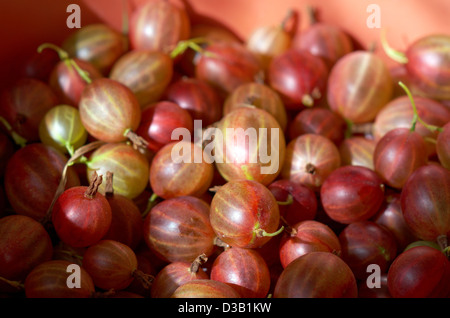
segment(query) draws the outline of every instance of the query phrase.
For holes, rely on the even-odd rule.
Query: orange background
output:
[[[380,29],[368,29],[366,21],[370,14],[366,10],[369,4],[378,4],[381,10],[381,27],[387,29],[389,43],[397,49],[405,49],[409,43],[424,35],[432,33],[450,33],[450,0],[444,0],[294,0],[176,0],[187,5],[191,13],[196,15],[195,21],[201,16],[211,18],[224,24],[233,30],[244,39],[256,28],[263,25],[280,23],[289,8],[295,8],[300,14],[299,32],[307,26],[308,20],[305,11],[306,5],[313,5],[320,10],[320,20],[340,26],[366,47],[375,41],[379,43]],[[1,48],[0,53],[0,85],[4,86],[20,75],[19,71],[23,61],[33,53],[39,45],[45,42],[60,44],[63,38],[73,31],[66,26],[66,20],[70,13],[65,12],[67,7],[71,2],[81,6],[81,26],[100,21],[105,22],[121,31],[122,21],[122,9],[125,2],[131,11],[142,3],[153,0],[85,0],[22,0],[6,1],[2,0],[1,4],[0,23]],[[392,65],[379,46],[376,52]]]

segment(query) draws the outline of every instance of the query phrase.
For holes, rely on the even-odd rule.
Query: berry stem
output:
[[[105,183],[105,196],[108,197],[112,197],[114,196],[113,179],[113,173],[109,171],[106,172]]]
[[[117,292],[113,289],[110,289],[106,291],[96,291],[92,294],[90,298],[108,298],[115,295],[116,293]]]
[[[292,38],[293,38],[297,29],[298,25],[298,12],[293,9],[289,9],[286,15],[280,24],[280,28],[285,32]]]
[[[306,9],[307,9],[307,13],[309,20],[310,25],[316,24],[318,22],[317,15],[317,9],[314,7],[310,5],[308,5]]]
[[[447,246],[447,247],[443,249],[443,253],[445,254],[448,259],[450,259],[450,246]]]
[[[4,125],[14,142],[22,148],[26,146],[27,142],[27,140],[21,136],[16,132],[12,129],[12,127],[6,119],[2,117],[0,117],[0,122]]]
[[[146,208],[144,212],[142,212],[141,217],[144,219],[153,207],[158,203],[157,198],[158,200],[158,194],[157,196],[154,192],[148,200]]]
[[[408,63],[408,59],[404,53],[393,49],[388,43],[386,35],[387,31],[384,28],[381,32],[381,43],[384,50],[387,55],[393,60],[401,64],[405,64]]]
[[[73,257],[81,261],[83,260],[83,256],[80,255],[74,252],[66,250],[62,250],[59,252],[67,255],[71,257]]]
[[[311,163],[307,163],[305,167],[305,171],[310,174],[314,175],[316,171],[316,167],[312,164]]]
[[[148,142],[142,137],[138,135],[130,129],[126,129],[123,135],[124,136],[128,138],[131,142],[133,146],[134,149],[138,150],[147,148],[148,144]]]
[[[302,97],[302,104],[307,107],[312,107],[314,105],[314,101],[313,97],[309,94],[304,94]]]
[[[413,115],[412,124],[410,130],[411,131],[415,131],[415,129],[417,122],[420,122],[424,127],[433,132],[437,131],[441,132],[442,128],[437,126],[431,125],[428,124],[423,121],[418,114],[417,108],[413,98],[412,94],[406,85],[400,81],[398,84],[401,86],[406,93],[409,98],[410,101],[413,109]]]
[[[173,59],[184,53],[189,48],[193,50],[198,53],[205,54],[212,54],[213,56],[213,53],[204,50],[201,46],[203,44],[207,44],[208,40],[204,38],[200,37],[198,38],[194,38],[187,40],[180,41],[170,53],[170,57]]]
[[[74,152],[74,148],[72,144],[71,144],[67,141],[63,144],[65,144],[65,147],[68,152],[71,158],[73,156]]]
[[[66,63],[69,67],[73,67],[80,76],[86,83],[90,84],[92,81],[89,75],[89,73],[81,69],[78,65],[73,59],[69,57],[69,55],[66,51],[59,47],[51,43],[43,43],[45,44],[41,44],[38,48],[38,53],[40,53],[45,49],[52,49],[57,52],[58,55],[61,60],[62,61]]]
[[[298,233],[297,229],[293,227],[289,226],[286,226],[285,230],[287,234],[291,237],[295,237]],[[285,221],[284,221],[285,223],[287,222]]]
[[[208,189],[209,191],[214,193],[218,191],[222,186],[218,185],[215,186]]]
[[[322,98],[322,94],[319,88],[320,87],[314,87],[312,91],[311,92],[311,96],[312,98],[317,100],[318,99]]]
[[[84,81],[88,84],[92,83],[92,81],[90,77],[88,72],[81,69],[76,62],[72,59],[70,59],[70,63],[71,65],[77,72]]]
[[[449,251],[448,246],[449,248],[448,242],[447,235],[444,234],[437,237],[436,241],[441,249],[446,255],[447,257],[450,256],[448,253]]]
[[[424,140],[429,143],[436,145],[437,143],[437,139],[427,136],[428,137],[424,137]]]
[[[72,160],[66,164],[69,166],[71,166],[77,163],[84,164],[88,165],[89,161],[89,160],[86,156],[82,155],[84,156],[80,156],[73,160]],[[73,157],[75,156],[75,152],[72,156]]]
[[[7,279],[0,276],[0,281],[2,281],[11,286],[19,290],[23,290],[24,288],[24,284],[19,281],[12,281]]]
[[[69,55],[66,51],[59,47],[51,43],[44,43],[39,46],[37,50],[39,54],[40,53],[45,49],[51,49],[55,51],[58,55],[61,61],[65,61],[69,59]]]
[[[122,34],[127,37],[128,37],[129,33],[129,14],[128,1],[124,0],[122,0],[122,6],[123,10],[122,17]]]
[[[286,15],[283,19],[280,25],[281,29],[284,30],[285,30],[286,25],[293,16],[294,12],[294,10],[293,9],[289,9]]]
[[[258,71],[255,75],[254,80],[255,83],[263,85],[265,84],[265,78],[266,76],[264,71],[262,70]]]
[[[278,201],[276,202],[280,205],[290,205],[294,202],[293,197],[291,194],[289,194],[287,200],[285,201]]]
[[[275,232],[271,233],[266,232],[264,229],[259,228],[254,230],[256,234],[257,237],[273,237],[283,232],[284,228],[284,226],[281,226],[280,229]]]
[[[64,167],[58,188],[55,192],[53,199],[50,205],[44,218],[40,221],[45,227],[50,226],[52,214],[53,207],[58,197],[62,194],[65,189],[66,184],[67,180],[67,171],[70,166],[79,161],[83,158],[85,158],[84,163],[88,161],[84,154],[94,150],[101,146],[105,144],[105,142],[99,141],[94,142],[90,143],[81,147],[76,150],[70,159],[69,159]]]
[[[191,263],[191,265],[189,271],[190,273],[195,274],[198,272],[202,264],[203,265],[208,259],[205,253],[201,254]]]
[[[347,139],[353,136],[354,130],[354,124],[350,119],[344,118],[345,122],[346,122],[347,128],[345,132],[345,138]]]
[[[241,107],[245,107],[256,108],[256,106],[254,104],[257,99],[257,97],[253,95],[249,95],[251,96],[247,96],[244,100],[243,103],[239,104]]]
[[[218,237],[216,236],[214,239],[214,245],[220,247],[224,248],[225,250],[229,248],[231,248],[231,246],[224,242]]]
[[[372,122],[368,122],[370,123],[352,124],[351,125],[351,131],[347,132],[350,134],[350,138],[353,134],[362,134],[367,136],[372,134],[374,123]]]
[[[368,48],[368,52],[373,53],[375,53],[377,47],[377,43],[375,42],[371,42]]]
[[[150,198],[149,201],[151,202],[155,202],[157,200],[158,196],[156,193],[153,193]]]
[[[98,189],[101,184],[103,179],[101,175],[98,175],[96,171],[94,171],[93,174],[93,178],[86,191],[84,195],[85,197],[92,200],[98,191]]]
[[[132,276],[140,281],[145,289],[149,289],[151,286],[154,280],[154,276],[150,275],[151,274],[146,274],[140,270],[136,269],[132,272]]]

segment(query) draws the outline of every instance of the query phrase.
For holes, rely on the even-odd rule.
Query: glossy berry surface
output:
[[[109,229],[112,217],[110,205],[104,196],[96,191],[97,183],[99,179],[96,179],[90,187],[82,186],[69,188],[60,195],[53,206],[52,215],[52,223],[60,239],[70,246],[77,247],[86,247],[94,244],[101,240]]]
[[[27,298],[89,298],[94,296],[95,292],[95,287],[91,277],[85,270],[83,267],[80,267],[80,279],[79,277],[80,287],[69,287],[68,282],[74,283],[69,276],[73,274],[71,270],[72,262],[61,260],[50,260],[37,266],[27,275],[24,286],[25,292]]]
[[[348,266],[340,257],[328,252],[311,252],[296,259],[285,268],[278,279],[275,288],[273,298],[357,298],[357,282],[351,270]]]
[[[450,196],[448,195],[450,187],[450,171],[438,165],[434,165],[430,164],[417,169],[410,177],[403,188],[401,194],[401,207],[406,224],[408,225],[416,236],[424,240],[436,241],[439,236],[445,237],[449,235],[450,229],[450,215],[449,211],[450,207]]]
[[[226,283],[238,291],[242,298],[262,298],[266,297],[270,287],[270,279],[269,268],[259,253],[251,249],[244,249],[236,247],[232,247],[221,253],[215,260],[212,266],[210,277],[214,280]],[[241,270],[245,268],[248,270]]]
[[[341,244],[338,237],[330,227],[323,223],[313,220],[306,220],[293,225],[289,233],[284,234],[281,240],[279,250],[281,265],[285,268],[293,261],[299,257],[311,252],[329,252],[339,256],[341,255]]]
[[[349,224],[358,221],[366,220],[373,216],[378,210],[382,204],[384,199],[384,185],[382,180],[374,171],[362,166],[344,166],[333,171],[325,181],[320,190],[321,200],[324,210],[330,218],[340,223]]]
[[[395,259],[390,268],[387,276],[389,292],[395,298],[403,298],[448,297],[450,291],[449,287],[450,273],[450,262],[442,252],[431,247],[425,246],[418,246],[410,249],[402,253]]]
[[[83,124],[90,135],[99,140],[106,142],[119,142],[127,140],[126,134],[129,130],[133,131],[138,128],[141,118],[141,110],[138,100],[129,88],[117,81],[105,78],[94,80],[94,81],[84,89],[81,97],[79,106],[80,116]]]
[[[336,63],[331,71],[328,79],[327,94],[328,103],[331,109],[346,119],[354,123],[364,123],[372,121],[390,99],[392,95],[393,86],[389,71],[383,60],[371,52],[361,51],[356,51],[346,55]]]
[[[231,181],[222,186],[215,194],[211,203],[211,210],[210,215],[211,225],[219,238],[229,245],[244,248],[253,248],[263,246],[271,237],[266,235],[275,232],[279,229],[280,216],[277,202],[271,192],[264,186],[256,181],[246,180]]]
[[[200,254],[211,255],[214,249],[214,240],[216,236],[210,223],[209,216],[209,205],[203,201],[195,197],[189,196],[183,196],[164,200],[153,207],[145,219],[144,226],[144,239],[148,247],[160,258],[169,262],[181,261],[190,263],[194,261]]]
[[[241,298],[238,292],[228,285],[222,282],[217,281],[209,279],[202,279],[188,282],[178,287],[174,292],[170,298]]]
[[[52,242],[49,235],[41,223],[27,216],[19,215],[11,215],[0,218],[0,232],[1,236],[0,247],[0,277],[12,280],[23,280],[33,268],[42,263],[48,261],[52,258],[53,250]]]
[[[306,107],[310,107],[316,104],[325,96],[328,74],[328,70],[324,62],[321,58],[317,57],[306,51],[299,51],[291,49],[279,55],[271,61],[268,71],[268,79],[270,86],[279,93],[287,109],[296,110],[300,110]]]

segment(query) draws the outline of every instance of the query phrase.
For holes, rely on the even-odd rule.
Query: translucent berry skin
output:
[[[291,262],[282,272],[276,284],[273,296],[275,298],[357,298],[357,282],[353,273],[346,263],[338,256],[328,252],[312,252],[299,257]]]
[[[170,2],[166,1],[156,1],[151,3],[147,3],[139,7],[132,15],[130,21],[130,30],[129,35],[131,48],[134,50],[143,50],[158,51],[167,53],[180,41],[189,39],[191,30],[191,26],[189,18],[185,9],[177,6]]]
[[[337,61],[345,55],[353,51],[354,50],[354,46],[350,37],[348,34],[338,27],[334,25],[325,23],[318,23],[316,22],[311,25],[301,33],[296,36],[293,41],[292,47],[297,50],[306,50],[313,54],[322,58],[325,62],[328,68],[331,69]]]
[[[263,230],[267,233],[272,233],[278,230],[280,219],[278,204],[270,190],[260,183],[255,181],[247,180],[235,180],[227,183],[220,188],[215,194],[211,203],[211,210],[210,215],[211,225],[219,238],[224,242],[230,245],[245,248],[254,248],[262,246],[269,241],[272,237],[258,235],[258,230]]]
[[[205,50],[210,54],[202,54],[196,64],[195,78],[205,81],[216,89],[221,97],[224,97],[230,93],[239,86],[245,83],[253,82],[261,68],[259,61],[246,47],[238,43],[232,42],[224,42],[220,41],[211,43]]]
[[[214,249],[214,240],[216,236],[211,226],[209,218],[209,205],[200,199],[190,196],[183,196],[164,200],[153,207],[145,219],[144,224],[144,239],[147,245],[155,255],[164,260],[170,262],[175,262],[179,261],[191,263],[200,255],[204,253],[207,257],[211,255]]]
[[[141,120],[141,109],[138,101],[135,95],[128,87],[117,81],[106,78],[102,78],[93,81],[85,87],[81,96],[79,105],[79,109],[81,120],[86,129],[91,136],[99,140],[106,142],[121,142],[127,140],[126,131],[135,131],[138,127]]]
[[[343,166],[333,171],[328,177],[323,184],[320,191],[321,201],[326,214],[332,219],[340,223],[349,224],[353,222],[366,220],[375,215],[375,214],[384,202],[384,185],[382,179],[371,169],[361,166]]]
[[[52,222],[56,232],[61,240],[72,247],[86,247],[94,244],[101,240],[109,229],[111,223],[112,215],[111,209],[109,204],[105,197],[101,194],[97,193],[92,197],[87,197],[85,194],[88,187],[82,186],[69,188],[59,196],[54,205],[52,215]]]
[[[212,265],[210,277],[214,280],[226,283],[238,291],[242,298],[262,298],[266,297],[270,287],[270,276],[269,269],[263,258],[256,250],[234,247],[226,250],[217,257]]]
[[[405,53],[408,61],[405,66],[412,82],[430,98],[441,100],[446,99],[450,99],[450,77],[449,73],[450,65],[450,36],[443,34],[433,34],[421,38],[411,44]]]
[[[356,51],[346,55],[337,62],[331,71],[328,79],[327,94],[327,100],[331,109],[346,119],[354,123],[366,123],[372,121],[378,113],[389,101],[393,92],[393,88],[392,79],[389,70],[382,59],[372,53],[364,51]]]
[[[95,286],[102,289],[107,290],[111,289],[118,290],[126,289],[134,280],[138,265],[137,257],[132,249],[126,245],[113,240],[102,240],[87,248],[83,258],[83,263],[82,265],[92,278]]]
[[[9,202],[17,214],[29,216],[40,221],[46,216],[60,182],[67,159],[63,154],[52,147],[41,143],[32,143],[16,151],[7,163],[4,179],[5,192]],[[66,189],[71,187],[80,185],[80,180],[75,171],[69,168],[67,171],[67,178]]]
[[[35,267],[26,278],[24,287],[26,296],[28,298],[89,298],[93,296],[95,292],[95,287],[91,277],[85,270],[83,267],[80,267],[80,287],[74,288],[68,287],[69,276],[73,274],[70,270],[71,262],[63,260],[50,260]]]
[[[53,248],[50,236],[42,225],[42,224],[28,216],[18,215],[9,215],[0,219],[0,234],[2,239],[0,242],[0,276],[9,280],[24,280],[31,270],[38,265],[51,259],[53,252]]]
[[[440,250],[427,246],[418,246],[407,250],[396,257],[389,269],[387,278],[389,291],[393,298],[445,298],[450,296],[450,262]]]
[[[426,164],[428,160],[427,150],[425,142],[422,136],[416,132],[406,128],[398,128],[390,131],[378,141],[374,151],[373,157],[374,167],[375,171],[382,177],[386,184],[394,188],[401,189],[404,185],[412,173],[418,168]]]
[[[279,93],[287,109],[292,110],[301,110],[306,106],[310,107],[316,104],[325,97],[327,81],[329,73],[325,63],[322,59],[306,51],[298,51],[291,49],[273,58],[268,69],[268,81],[271,87]]]
[[[439,165],[429,164],[419,168],[409,177],[402,190],[401,195],[401,207],[405,221],[416,236],[423,240],[436,241],[439,236],[448,236],[450,232],[450,171]]]

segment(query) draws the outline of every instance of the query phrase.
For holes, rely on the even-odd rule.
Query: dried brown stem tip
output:
[[[203,253],[204,254],[199,255],[192,263],[189,270],[190,270],[191,273],[197,273],[202,265],[208,260],[207,255]]]
[[[130,130],[127,130],[124,135],[130,140],[132,144],[134,149],[138,150],[143,148],[143,149],[147,148],[148,144],[148,143],[145,139],[138,135],[134,132]]]
[[[311,25],[318,23],[318,12],[317,8],[316,8],[312,6],[307,6],[307,12],[310,24]]]
[[[95,196],[98,191],[98,188],[102,182],[103,179],[101,175],[98,175],[96,171],[94,171],[93,175],[93,179],[85,193],[85,197],[91,199]]]
[[[221,187],[222,186],[216,186],[209,188],[209,191],[214,192],[214,193],[218,191]]]
[[[444,234],[439,236],[438,235],[437,240],[436,240],[442,251],[449,251],[447,250],[448,244],[448,240],[447,235]]]
[[[106,179],[105,188],[105,196],[109,196],[110,197],[114,195],[113,180],[113,173],[109,171],[106,174],[106,176],[105,181]]]
[[[306,172],[311,174],[314,175],[316,171],[316,167],[313,164],[309,163],[308,163],[305,168],[305,170]]]
[[[265,83],[266,75],[264,71],[262,70],[261,70],[256,73],[254,78],[254,82],[259,84],[263,84]]]
[[[94,292],[91,296],[91,298],[108,298],[113,296],[117,293],[116,292],[114,289],[110,289],[106,291],[98,291]]]
[[[133,271],[132,276],[140,281],[145,289],[150,289],[152,284],[154,280],[154,276],[145,273],[140,270],[137,270],[137,269]]]
[[[214,241],[214,245],[220,247],[224,248],[225,250],[229,248],[231,248],[231,246],[224,242],[218,237],[215,237]]]
[[[60,181],[60,182],[45,216],[40,222],[47,228],[52,227],[51,222],[53,206],[60,195],[64,192],[67,179],[67,174],[68,168],[79,160],[82,162],[81,159],[84,158],[84,154],[94,150],[105,144],[105,142],[99,141],[95,141],[79,148],[75,151],[64,167]]]

